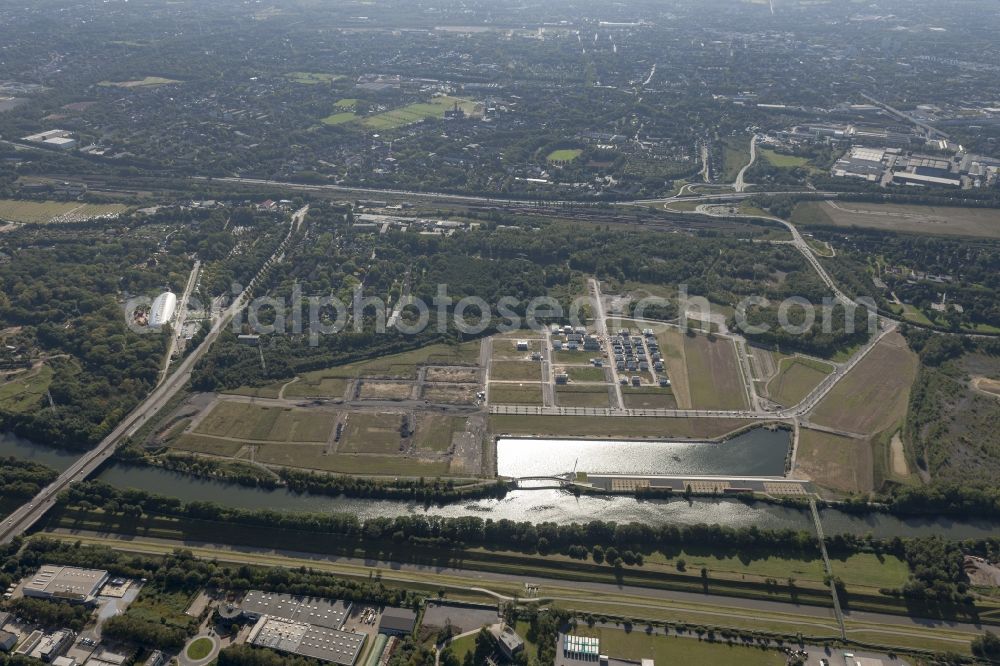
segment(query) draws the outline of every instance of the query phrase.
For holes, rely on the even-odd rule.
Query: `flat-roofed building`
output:
[[[109,575],[107,571],[50,565],[43,565],[32,578],[24,583],[22,588],[24,596],[47,599],[57,599],[83,603],[91,603],[95,601],[99,591],[108,579]]]
[[[404,608],[389,607],[385,609],[380,618],[379,625],[379,632],[388,635],[408,635],[412,633],[415,627],[417,615],[415,611]]]
[[[349,603],[343,601],[278,593],[270,593],[259,591],[251,591],[246,594],[241,606],[243,614],[253,621],[266,616],[328,628],[339,629],[344,625],[351,607]]]
[[[344,666],[353,666],[364,643],[366,635],[267,616],[261,616],[249,634],[248,643],[252,645],[312,658]]]

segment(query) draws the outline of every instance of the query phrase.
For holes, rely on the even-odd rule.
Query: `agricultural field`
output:
[[[91,219],[116,216],[125,212],[127,207],[120,204],[95,204],[75,202],[35,201],[25,201],[5,199],[0,201],[0,220],[10,222],[29,224],[65,223],[81,222]]]
[[[568,385],[556,387],[556,401],[560,407],[581,407],[606,408],[610,407],[609,389],[605,386],[589,385]]]
[[[362,122],[365,127],[375,130],[391,130],[433,118],[444,119],[445,112],[452,109],[457,104],[467,115],[471,115],[476,109],[476,103],[471,101],[449,96],[434,97],[430,102],[421,102],[410,104],[400,108],[365,117]]]
[[[103,87],[134,88],[157,86],[165,85],[169,84],[182,83],[182,81],[156,76],[147,76],[142,79],[125,81],[114,82],[105,80],[98,83],[98,85]]]
[[[905,417],[911,386],[916,376],[918,361],[900,334],[894,332],[879,342],[874,349],[840,381],[818,405],[810,418],[817,424],[862,434],[872,435],[890,427]]]
[[[491,404],[526,405],[543,405],[541,382],[509,383],[495,383],[491,382],[488,393],[488,399]]]
[[[693,336],[684,336],[683,350],[686,367],[686,374],[692,407],[696,409],[743,409],[747,406],[745,394],[735,349],[730,339],[718,338],[711,340],[705,335],[698,334]]]
[[[818,360],[799,356],[783,358],[780,362],[780,368],[778,374],[767,384],[767,391],[770,398],[774,401],[784,406],[791,406],[797,404],[828,375],[833,371],[833,367]]]
[[[835,491],[847,493],[863,493],[873,490],[873,456],[871,442],[867,439],[858,439],[841,436],[825,432],[802,428],[800,432],[799,446],[796,458],[796,471],[810,478],[816,485]]]
[[[48,390],[54,376],[54,370],[45,364],[40,367],[16,374],[12,374],[12,379],[0,382],[0,410],[11,413],[18,413],[36,409]],[[6,374],[0,374],[0,377],[6,377]]]
[[[583,151],[580,149],[561,149],[552,151],[546,158],[547,162],[552,163],[565,163],[574,161],[582,155]]]
[[[499,434],[521,435],[543,437],[630,438],[662,439],[666,438],[703,439],[716,439],[754,422],[746,419],[728,419],[648,417],[516,415],[491,415],[490,420],[491,432]]]
[[[290,442],[324,442],[329,438],[336,416],[329,412],[301,410],[279,407],[264,407],[241,402],[221,401],[192,429],[195,434],[238,440]]]
[[[853,202],[807,202],[796,205],[791,217],[793,223],[805,225],[823,225],[849,228],[857,227],[881,230],[951,236],[967,236],[989,238],[1000,238],[1000,210],[984,208],[941,207]]]

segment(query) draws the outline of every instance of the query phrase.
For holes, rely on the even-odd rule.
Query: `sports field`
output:
[[[805,202],[797,205],[792,214],[791,221],[797,224],[868,228],[872,229],[925,234],[1000,238],[1000,210],[984,208],[941,207],[853,202]]]
[[[572,162],[582,155],[583,151],[580,149],[561,149],[550,152],[546,159],[549,163],[561,163]]]
[[[871,443],[866,439],[856,439],[803,428],[800,432],[799,446],[796,458],[796,470],[808,476],[819,486],[842,492],[867,492],[873,489],[873,457]]]
[[[781,359],[779,372],[767,385],[768,394],[771,399],[784,406],[792,406],[799,402],[828,375],[833,371],[832,366],[814,359],[796,356]]]
[[[445,112],[453,108],[456,103],[468,115],[475,111],[476,103],[468,100],[448,96],[434,97],[428,102],[413,103],[400,108],[369,116],[361,122],[367,127],[376,130],[387,130],[401,127],[432,118],[444,118]]]
[[[0,220],[27,224],[32,223],[39,224],[65,222],[78,222],[100,217],[119,215],[127,210],[126,206],[119,204],[95,204],[75,202],[35,201],[26,201],[3,199],[0,203]]]

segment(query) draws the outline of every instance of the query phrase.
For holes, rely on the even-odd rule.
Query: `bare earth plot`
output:
[[[1000,211],[995,209],[921,206],[851,202],[808,202],[797,205],[791,218],[794,223],[866,228],[884,230],[941,235],[952,235],[1000,238]]]
[[[530,405],[542,405],[542,391],[540,382],[508,383],[497,383],[491,382],[488,396],[491,404]]]
[[[799,448],[796,459],[797,471],[807,476],[820,486],[842,492],[869,492],[873,487],[872,447],[867,439],[856,439],[803,428],[800,432]]]
[[[842,379],[819,404],[810,419],[818,424],[851,432],[872,435],[890,427],[905,416],[911,387],[917,372],[917,357],[907,346],[905,341],[899,333],[892,333],[878,343],[874,349]]]
[[[476,394],[479,390],[479,385],[475,384],[437,384],[429,383],[424,386],[421,398],[426,401],[432,403],[457,404],[470,404],[474,402],[476,398]]]
[[[494,361],[491,366],[490,373],[490,379],[500,381],[541,381],[541,365],[537,362],[509,361]]]
[[[776,402],[784,406],[791,406],[798,403],[829,374],[834,370],[831,366],[816,360],[802,357],[789,357],[781,360],[779,373],[768,383],[767,388],[769,397]]]

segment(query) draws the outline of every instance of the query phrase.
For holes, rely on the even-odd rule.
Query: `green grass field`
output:
[[[325,454],[323,445],[286,444],[268,444],[260,446],[256,458],[257,462],[296,468],[368,476],[436,477],[448,475],[449,462],[427,462],[403,456],[376,455]]]
[[[349,415],[343,432],[340,448],[341,452],[354,453],[390,454],[399,452],[402,439],[400,429],[402,418],[400,414],[384,414],[360,412],[354,412]]]
[[[193,641],[187,648],[186,653],[186,657],[193,661],[200,661],[210,654],[214,646],[213,641],[206,637],[202,637]]]
[[[783,168],[787,168],[806,167],[810,161],[806,158],[792,155],[781,154],[769,149],[758,149],[759,154],[765,158],[769,163],[776,167]]]
[[[719,181],[730,183],[736,180],[739,172],[750,160],[750,137],[729,137],[723,140],[723,173],[719,175]]]
[[[335,416],[328,412],[314,412],[277,407],[264,407],[243,403],[223,401],[217,404],[207,416],[199,423],[194,432],[198,434],[244,440],[290,442],[326,442],[333,427]]]
[[[581,149],[561,149],[550,152],[546,159],[550,163],[562,163],[571,162],[582,156],[583,150]]]
[[[694,336],[684,336],[684,355],[687,367],[687,379],[693,406],[697,409],[744,409],[747,404],[735,350],[731,341],[727,339],[717,338],[713,341],[704,335],[699,334]],[[669,365],[669,354],[667,360]]]
[[[194,434],[184,434],[169,441],[169,448],[177,450],[226,457],[233,457],[245,445],[241,442]]]
[[[444,118],[445,112],[453,108],[456,103],[467,114],[473,113],[476,107],[475,102],[449,96],[434,97],[430,102],[413,103],[400,108],[365,117],[362,123],[370,129],[379,130],[390,130],[433,118]]]
[[[833,367],[828,364],[812,359],[800,357],[788,357],[781,360],[779,372],[768,384],[768,391],[771,399],[785,406],[795,405],[799,402],[828,375],[833,371]]]
[[[321,122],[326,125],[339,125],[352,122],[358,118],[353,112],[348,111],[346,112],[338,112],[330,115],[322,119]]]
[[[907,346],[901,335],[894,332],[879,342],[874,349],[837,384],[817,406],[811,420],[820,425],[840,428],[860,434],[874,434],[898,422],[905,415],[911,386],[915,378],[918,365],[918,358]]]
[[[528,382],[517,384],[495,383],[491,382],[488,393],[488,399],[491,404],[526,405],[539,405],[543,404],[541,383]]]
[[[623,398],[626,408],[634,409],[649,408],[677,409],[676,400],[670,388],[662,388],[658,386],[623,387]]]
[[[0,410],[12,413],[19,413],[36,409],[44,398],[54,376],[53,368],[43,364],[38,369],[30,370],[22,374],[14,375],[14,379],[0,384]]]
[[[441,452],[447,451],[451,444],[453,434],[462,431],[465,425],[465,419],[460,417],[453,417],[436,414],[422,414],[418,419],[413,437],[414,444],[418,449]]]

